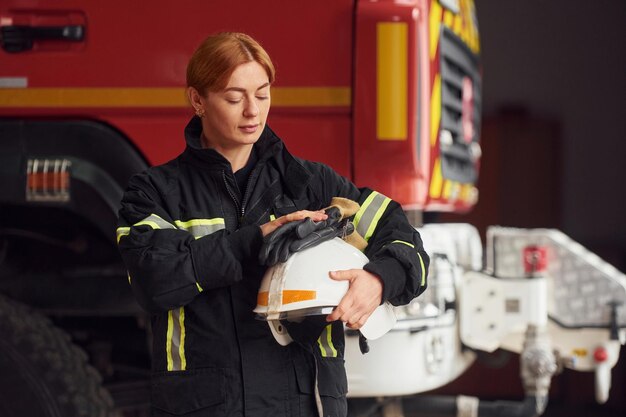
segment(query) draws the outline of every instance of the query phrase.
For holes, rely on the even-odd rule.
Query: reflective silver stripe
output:
[[[381,217],[391,200],[382,194],[374,191],[367,198],[359,210],[356,214],[353,222],[358,233],[367,241],[372,236]]]
[[[328,324],[324,329],[318,339],[318,343],[322,357],[337,357],[337,351],[334,346],[332,342],[332,324]]]
[[[151,214],[139,222],[133,225],[134,226],[148,225],[153,229],[172,229],[183,230],[189,233],[197,239],[225,228],[225,223],[223,218],[205,219],[192,219],[184,222],[179,220],[174,221],[175,225],[172,224],[166,221],[156,214]],[[130,234],[130,228],[118,228],[118,243],[121,236]],[[196,281],[196,285],[199,292],[203,291],[202,287]],[[184,358],[180,359],[184,362]],[[120,230],[122,229],[129,229],[127,230]]]
[[[223,218],[215,218],[213,219],[195,219],[189,220],[184,222],[179,220],[175,221],[176,226],[180,229],[185,230],[192,234],[196,239],[216,232],[225,228],[225,223]]]
[[[120,239],[125,236],[127,236],[130,232],[130,227],[120,227],[116,229],[117,243],[119,243]]]
[[[151,214],[139,222],[132,225],[134,226],[148,225],[154,229],[175,229],[176,227],[155,214]]]
[[[164,220],[159,216],[155,214],[151,214],[139,222],[138,222],[133,225],[134,226],[148,225],[153,229],[171,229],[176,227],[168,222]],[[131,227],[120,227],[116,229],[117,241],[119,244],[120,239],[125,236],[129,235]]]
[[[184,351],[184,339],[185,335],[184,322],[184,308],[182,307],[177,309],[168,311],[168,322],[166,347],[167,359],[167,367],[168,371],[176,371],[185,370],[186,366],[186,361]]]
[[[317,362],[317,358],[315,358],[315,380],[314,393],[317,411],[318,411],[318,417],[324,417],[323,405],[322,403],[320,394],[319,389],[319,367]]]
[[[154,229],[176,229],[176,228],[187,231],[197,238],[216,232],[225,228],[225,223],[223,218],[205,219],[192,219],[184,222],[179,220],[176,220],[174,225],[166,221],[156,214],[151,214],[139,222],[132,226],[148,225]],[[125,229],[130,229],[128,228],[118,228],[118,235],[123,233],[127,234]]]

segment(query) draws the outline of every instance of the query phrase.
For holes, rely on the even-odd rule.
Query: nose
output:
[[[257,104],[255,98],[250,98],[246,100],[246,104],[243,113],[245,117],[256,117],[259,113],[259,109]]]

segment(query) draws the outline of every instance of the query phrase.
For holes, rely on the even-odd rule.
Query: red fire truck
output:
[[[186,64],[194,48],[209,34],[221,31],[240,31],[252,35],[266,48],[277,67],[269,123],[294,155],[327,163],[357,184],[369,186],[401,202],[415,225],[421,224],[423,212],[466,212],[474,206],[479,195],[476,186],[480,159],[481,77],[478,29],[473,0],[325,0],[305,3],[290,0],[141,2],[81,0],[7,0],[0,5],[0,242],[0,408],[2,415],[95,416],[141,408],[147,400],[149,323],[133,299],[115,243],[116,213],[127,181],[132,174],[175,157],[183,148],[182,130],[192,113],[184,93]]]

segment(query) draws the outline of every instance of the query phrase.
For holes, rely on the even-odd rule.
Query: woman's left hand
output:
[[[298,221],[304,219],[308,217],[315,221],[319,221],[326,220],[328,217],[323,210],[313,211],[303,210],[293,212],[266,223],[260,226],[263,237],[267,236],[283,225],[291,222]]]
[[[362,269],[349,269],[351,270],[333,271],[330,272],[330,278],[337,280],[345,280],[349,281],[349,289],[342,299],[340,303],[331,314],[327,316],[326,321],[331,322],[337,320],[343,321],[350,329],[358,329],[362,327],[373,312],[381,303],[382,299],[383,284],[379,276]]]

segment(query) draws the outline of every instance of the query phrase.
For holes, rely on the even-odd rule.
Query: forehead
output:
[[[244,89],[252,88],[256,89],[269,82],[269,77],[264,67],[255,61],[248,62],[238,65],[233,71],[230,76],[225,89],[233,87],[246,88]]]

